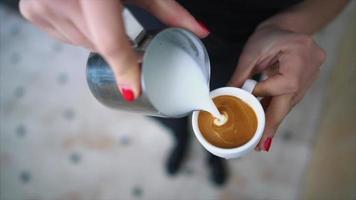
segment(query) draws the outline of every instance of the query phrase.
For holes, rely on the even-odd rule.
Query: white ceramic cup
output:
[[[247,80],[243,85],[242,89],[233,87],[225,87],[216,89],[210,92],[210,97],[213,98],[223,95],[229,95],[237,97],[249,105],[254,111],[256,115],[257,119],[257,127],[256,131],[253,136],[248,142],[241,146],[233,148],[223,148],[215,146],[207,141],[204,137],[200,131],[198,124],[198,118],[200,111],[194,111],[192,115],[192,127],[195,134],[198,140],[204,147],[208,151],[217,156],[228,159],[233,158],[237,158],[242,156],[254,149],[260,140],[262,136],[264,130],[265,124],[265,114],[263,109],[257,97],[251,94],[254,89],[257,82],[253,80]]]

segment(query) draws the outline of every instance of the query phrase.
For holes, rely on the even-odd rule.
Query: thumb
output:
[[[174,0],[147,1],[145,0],[136,0],[132,2],[148,11],[155,16],[162,22],[170,26],[183,28],[187,29],[191,31],[200,37],[203,38],[209,35],[209,30],[202,22],[198,22],[189,12],[178,3]]]

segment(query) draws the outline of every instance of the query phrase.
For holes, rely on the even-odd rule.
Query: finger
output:
[[[70,42],[70,44],[76,45],[77,46],[81,46],[90,50],[94,50],[94,46],[90,41],[77,27],[70,19],[58,19],[57,17],[56,22],[57,23],[53,23],[54,28],[55,28],[57,33],[61,34],[62,36],[66,38],[66,40]]]
[[[138,97],[140,93],[140,80],[139,76],[140,72],[137,59],[129,42],[125,32],[124,23],[122,19],[122,7],[119,1],[117,0],[94,1],[82,0],[80,3],[82,8],[83,14],[85,17],[88,28],[90,32],[90,36],[95,46],[103,56],[113,69],[119,89],[123,96],[128,101],[132,101]]]
[[[84,47],[91,50],[94,50],[94,46],[91,42],[88,36],[89,31],[88,30],[78,1],[68,0],[62,0],[60,3],[56,2],[51,2],[50,7],[51,7],[50,11],[51,15],[46,18],[51,22],[58,32],[59,32],[67,38],[67,40],[70,40],[72,44]],[[67,15],[63,15],[63,11],[65,11]]]
[[[265,111],[266,111],[271,102],[272,98],[273,97],[268,96],[270,97],[266,97],[262,98],[262,100],[260,102],[264,110]]]
[[[252,74],[253,69],[256,64],[257,57],[244,51],[243,52],[240,56],[238,63],[233,75],[228,84],[229,85],[237,87],[241,87],[243,84]]]
[[[278,64],[269,66],[265,71],[268,75],[267,79],[262,81],[257,84],[253,92],[254,95],[259,96],[276,96],[298,92],[302,84],[296,77],[301,73],[297,70],[300,68],[301,62],[295,57],[289,54],[284,54],[279,60]]]
[[[42,30],[46,32],[51,36],[63,42],[67,43],[71,43],[65,36],[58,32],[52,24],[45,18],[42,16],[48,15],[48,9],[43,6],[42,7],[40,3],[35,3],[31,1],[25,0],[21,0],[19,3],[19,7],[20,11],[24,18],[25,18],[38,27]]]
[[[191,31],[200,37],[203,38],[209,35],[209,31],[205,25],[201,22],[199,22],[184,8],[180,4],[173,0],[148,1],[144,0],[134,0],[132,2],[148,11],[158,18],[162,22],[170,26],[179,27],[187,29]]]
[[[36,20],[32,22],[34,24],[47,33],[52,37],[59,40],[60,41],[69,44],[73,44],[68,38],[59,31],[52,25],[47,20],[43,19],[36,19]]]
[[[253,92],[255,96],[263,97],[268,96],[277,96],[290,93],[295,92],[297,88],[296,84],[290,79],[289,79],[284,75],[280,74],[276,74],[258,83],[257,84]]]
[[[284,95],[280,96],[272,97],[271,101],[266,111],[266,123],[264,132],[262,137],[259,143],[256,147],[256,151],[257,150],[269,151],[272,143],[272,140],[280,124],[290,111],[292,107],[291,101],[292,99],[292,95]]]

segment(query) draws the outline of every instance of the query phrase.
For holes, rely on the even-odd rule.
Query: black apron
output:
[[[257,25],[268,18],[285,9],[301,1],[299,0],[178,0],[194,17],[204,22],[215,36],[226,42],[233,43],[239,43],[247,38],[254,30]]]

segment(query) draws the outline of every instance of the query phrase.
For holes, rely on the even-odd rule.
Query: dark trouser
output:
[[[203,41],[208,51],[211,65],[210,90],[226,86],[232,75],[234,71],[237,64],[237,59],[241,49],[237,48],[233,48],[229,45],[223,45],[225,44],[212,36],[210,36]],[[165,118],[153,118],[157,120],[169,128],[173,132],[176,144],[176,145],[180,145],[185,147],[190,138],[187,128],[191,123],[187,117],[173,119]],[[219,158],[209,153],[210,154],[209,159],[219,159]]]

